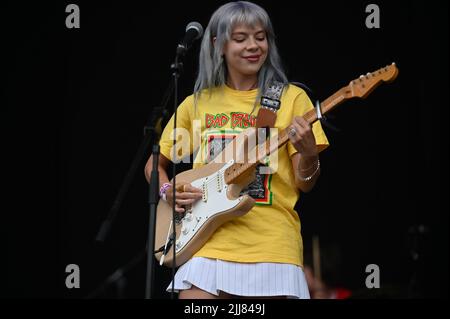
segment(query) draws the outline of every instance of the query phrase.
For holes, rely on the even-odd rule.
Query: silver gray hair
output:
[[[258,96],[255,105],[263,92],[274,81],[282,82],[284,85],[288,82],[287,78],[283,70],[281,60],[275,42],[275,36],[272,24],[266,11],[261,7],[253,3],[245,1],[236,1],[227,3],[218,8],[213,14],[205,31],[201,46],[199,58],[199,67],[198,74],[194,88],[195,104],[203,89],[207,89],[211,94],[211,89],[226,84],[227,71],[226,64],[223,55],[223,48],[226,42],[230,40],[232,31],[235,26],[241,24],[253,27],[260,23],[266,33],[268,44],[268,55],[258,74]]]

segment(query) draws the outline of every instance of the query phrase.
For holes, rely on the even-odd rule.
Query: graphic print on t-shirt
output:
[[[203,158],[205,158],[207,163],[211,162],[226,146],[230,142],[241,132],[238,130],[223,129],[221,130],[206,130],[203,141],[204,141],[203,149],[206,153]],[[241,195],[248,194],[253,198],[254,198],[257,205],[272,205],[272,194],[270,184],[272,176],[271,174],[260,174],[260,167],[264,167],[266,165],[259,164],[256,169],[255,180],[246,188],[242,190]]]

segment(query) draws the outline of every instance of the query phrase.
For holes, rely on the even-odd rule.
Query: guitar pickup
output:
[[[203,202],[207,202],[208,196],[207,181],[202,183],[202,198]]]
[[[223,175],[219,173],[216,176],[216,181],[217,191],[220,192],[223,190]]]

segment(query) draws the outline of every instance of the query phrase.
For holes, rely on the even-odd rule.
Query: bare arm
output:
[[[158,165],[159,179],[159,184],[162,185],[165,183],[169,182],[168,176],[166,171],[168,166],[170,162],[169,158],[168,160],[164,155],[159,155]],[[144,171],[147,182],[150,182],[150,177],[153,166],[153,154],[146,163]]]
[[[178,213],[182,213],[186,210],[181,206],[189,205],[201,198],[202,198],[202,191],[194,187],[189,184],[187,184],[182,187],[177,183],[176,200],[176,209],[175,209]],[[161,186],[165,183],[170,183],[167,173],[167,168],[170,162],[164,155],[160,155],[158,163],[159,181],[159,185]],[[150,181],[151,172],[153,167],[153,154],[147,162],[144,170],[145,176],[148,182]],[[172,205],[173,193],[173,188],[169,187],[166,192],[168,205]]]
[[[292,157],[292,163],[295,176],[295,186],[305,193],[310,191],[314,186],[320,174],[320,167],[315,174],[317,167],[318,156],[304,157],[301,156],[300,153],[295,153]],[[311,179],[307,181],[302,180],[306,177],[310,176],[313,175]]]
[[[292,155],[292,162],[296,187],[305,192],[309,192],[315,184],[320,173],[319,158],[315,138],[310,124],[303,118],[298,116],[293,119],[289,132],[289,138],[295,148],[299,152]]]

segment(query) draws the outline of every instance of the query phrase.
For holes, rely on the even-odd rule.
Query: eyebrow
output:
[[[243,31],[240,31],[232,33],[232,37],[234,35],[248,35],[249,33]],[[265,30],[258,30],[258,31],[254,33],[256,35],[260,33],[265,33]]]

